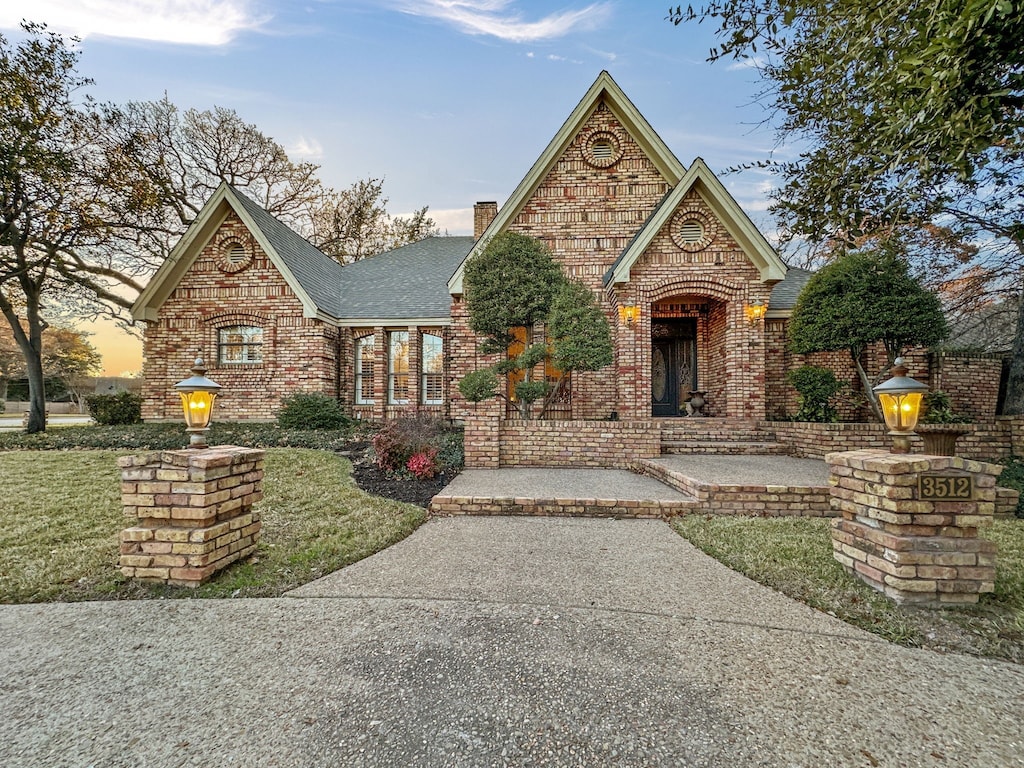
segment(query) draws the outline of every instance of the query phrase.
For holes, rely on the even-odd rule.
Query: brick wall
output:
[[[929,355],[929,382],[932,389],[944,391],[950,397],[954,412],[975,418],[985,418],[995,414],[998,406],[999,389],[1002,372],[1002,357],[995,355],[938,352]]]
[[[778,442],[785,444],[790,455],[807,458],[823,458],[827,453],[867,449],[889,449],[892,443],[885,425],[877,423],[847,423],[821,424],[802,422],[764,422],[761,427],[774,433]],[[970,425],[973,431],[957,440],[957,455],[969,459],[984,461],[998,461],[1012,455],[1020,455],[1024,447],[1024,417],[990,417]],[[912,441],[912,451],[921,452],[921,440],[915,437]]]
[[[637,458],[657,456],[660,452],[660,428],[651,421],[540,421],[505,420],[500,423],[499,436],[500,441],[499,466],[570,467],[603,467],[626,468]]]

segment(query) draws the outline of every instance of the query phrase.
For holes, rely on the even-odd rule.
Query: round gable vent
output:
[[[704,249],[713,242],[715,235],[715,227],[703,214],[692,211],[679,211],[673,218],[671,226],[671,237],[675,244],[687,252],[695,252]]]
[[[583,148],[583,156],[586,162],[593,167],[602,168],[610,167],[619,161],[624,153],[617,135],[610,131],[596,131],[588,137]]]
[[[225,273],[232,273],[240,271],[249,265],[252,260],[252,249],[237,240],[231,239],[221,244],[217,261],[218,268]]]

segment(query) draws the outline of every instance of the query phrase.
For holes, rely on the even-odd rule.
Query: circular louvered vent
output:
[[[688,252],[695,252],[706,248],[714,240],[716,232],[715,225],[702,214],[692,211],[680,211],[673,218],[671,228],[671,236],[676,245]]]
[[[238,272],[250,264],[252,257],[251,250],[237,240],[230,240],[221,244],[219,257],[217,260],[217,265],[221,271],[228,273]]]
[[[615,164],[622,156],[623,152],[618,137],[610,131],[598,131],[589,136],[584,146],[583,155],[587,163],[594,167],[605,168]]]

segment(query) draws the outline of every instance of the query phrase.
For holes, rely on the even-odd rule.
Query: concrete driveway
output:
[[[895,766],[1024,766],[1024,741],[1020,724],[1024,669],[1011,664],[895,647],[750,582],[693,549],[660,521],[542,518],[456,518],[431,520],[405,542],[276,600],[165,601],[0,607],[0,764],[7,766]]]

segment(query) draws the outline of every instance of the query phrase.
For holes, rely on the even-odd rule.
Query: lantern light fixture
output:
[[[205,437],[211,423],[214,403],[218,394],[222,387],[205,376],[206,371],[202,357],[197,357],[191,370],[192,376],[177,383],[173,386],[180,394],[187,432],[190,436],[189,448],[199,449],[208,447]]]
[[[895,359],[892,370],[893,376],[872,389],[879,401],[884,418],[893,439],[892,453],[904,454],[910,452],[910,437],[917,425],[921,405],[924,394],[928,392],[928,386],[906,375],[908,370],[902,357]]]
[[[618,309],[620,324],[626,327],[632,327],[640,320],[640,307],[637,305],[622,305]]]
[[[745,307],[745,311],[748,321],[751,326],[756,326],[760,321],[764,319],[767,309],[767,304],[760,300],[756,300]]]

